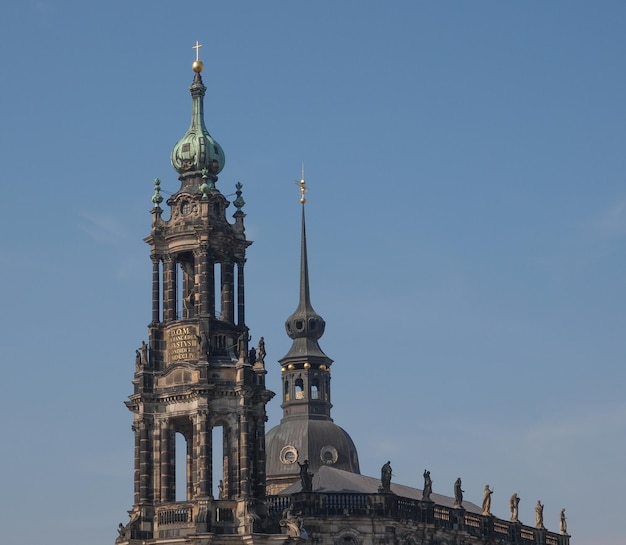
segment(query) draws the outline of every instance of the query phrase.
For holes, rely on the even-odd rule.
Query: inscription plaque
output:
[[[166,333],[167,359],[168,363],[183,361],[190,361],[198,358],[198,339],[196,326],[189,325],[183,326],[175,326],[168,329]]]

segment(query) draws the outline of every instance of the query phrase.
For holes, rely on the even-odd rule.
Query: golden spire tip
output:
[[[302,204],[306,203],[305,193],[307,192],[306,182],[304,176],[304,163],[302,163],[302,176],[300,180],[295,183],[300,187],[301,195],[300,201]]]

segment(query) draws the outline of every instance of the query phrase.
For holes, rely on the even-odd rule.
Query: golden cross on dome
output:
[[[196,41],[196,45],[191,48],[196,50],[196,61],[200,60],[199,59],[199,48],[203,47],[203,44],[200,44],[199,41]]]

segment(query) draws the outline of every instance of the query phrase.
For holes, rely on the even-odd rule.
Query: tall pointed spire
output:
[[[300,186],[301,196],[300,201],[302,206],[301,225],[301,253],[299,301],[297,309],[286,321],[286,332],[294,341],[289,352],[281,361],[294,357],[304,357],[323,358],[327,360],[325,364],[329,366],[332,362],[323,352],[316,341],[323,335],[325,328],[325,322],[321,316],[315,312],[310,301],[310,293],[307,248],[305,206],[306,200],[305,195],[307,188],[303,173],[301,180],[296,183]]]
[[[300,201],[302,205],[301,232],[301,259],[300,282],[300,291],[299,308],[309,308],[313,310],[310,303],[310,294],[308,270],[308,264],[306,240],[305,206],[306,200],[305,194],[307,190],[304,175],[304,165],[302,165],[302,176],[300,181],[296,182],[300,187],[301,195]]]

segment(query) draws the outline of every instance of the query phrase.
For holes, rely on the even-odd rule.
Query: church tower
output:
[[[204,123],[203,100],[207,90],[201,77],[203,66],[197,52],[191,89],[191,125],[172,151],[171,159],[181,185],[167,200],[168,213],[163,213],[160,181],[155,180],[151,231],[145,242],[150,246],[152,301],[148,338],[136,352],[133,392],[126,404],[133,413],[134,451],[134,498],[128,523],[119,525],[116,545],[301,545],[307,541],[316,545],[394,545],[489,544],[570,545],[563,509],[559,534],[545,530],[542,503],[538,502],[535,527],[520,523],[515,505],[510,520],[499,519],[490,513],[491,491],[487,485],[482,507],[463,499],[460,477],[455,484],[453,498],[434,492],[429,472],[424,472],[424,490],[391,482],[390,462],[385,463],[380,479],[360,475],[358,455],[351,437],[331,419],[331,360],[318,346],[327,324],[311,305],[305,215],[306,181],[300,180],[302,212],[299,302],[284,326],[293,344],[280,362],[283,418],[265,435],[266,404],[275,395],[265,387],[265,349],[262,336],[254,349],[245,320],[244,268],[249,241],[245,237],[242,184],[236,184],[233,222],[226,218],[230,201],[215,187],[226,160],[222,149],[209,133]]]
[[[315,473],[322,467],[326,466],[360,474],[356,448],[348,433],[334,423],[331,417],[331,394],[330,385],[332,360],[321,349],[318,342],[325,330],[325,321],[312,307],[310,297],[305,215],[306,185],[304,174],[298,183],[301,191],[302,216],[301,223],[301,248],[299,304],[285,324],[287,334],[293,341],[290,350],[279,362],[281,366],[283,395],[282,400],[283,417],[279,425],[271,429],[267,435],[267,494],[275,494],[301,479],[301,471]]]
[[[156,179],[151,233],[144,241],[150,246],[152,265],[152,310],[148,343],[137,350],[133,382],[134,392],[125,404],[134,414],[134,501],[128,525],[120,524],[117,543],[194,543],[198,535],[209,534],[248,536],[263,529],[266,514],[264,500],[266,483],[265,448],[266,403],[275,395],[265,388],[264,348],[262,338],[256,351],[249,343],[250,337],[245,321],[244,267],[247,247],[252,243],[245,238],[241,184],[236,185],[234,224],[226,219],[229,202],[215,185],[226,160],[222,148],[209,133],[204,123],[203,102],[206,90],[201,74],[203,66],[197,54],[201,45],[196,43],[195,75],[191,87],[191,126],[172,150],[171,161],[179,175],[180,187],[166,202],[170,219],[164,219],[160,182]],[[222,461],[213,467],[215,457]]]

